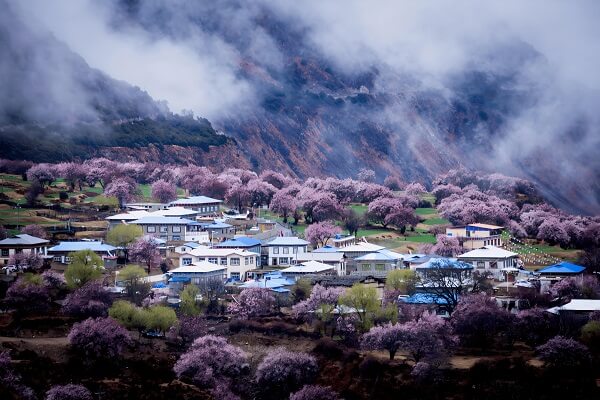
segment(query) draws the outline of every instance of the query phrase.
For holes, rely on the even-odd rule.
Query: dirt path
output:
[[[23,338],[19,337],[6,337],[0,336],[0,344],[5,343],[20,343],[38,346],[65,346],[69,343],[67,337],[57,337],[53,338],[43,337]]]

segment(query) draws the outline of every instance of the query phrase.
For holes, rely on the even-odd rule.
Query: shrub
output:
[[[278,348],[269,352],[258,366],[256,374],[257,380],[259,385],[284,392],[289,392],[298,388],[305,384],[312,382],[317,377],[318,367],[315,358],[305,353],[300,353],[288,351],[282,348]]]
[[[268,289],[260,288],[247,288],[242,291],[235,301],[228,306],[228,312],[235,314],[239,318],[245,319],[246,318],[271,314],[274,310],[276,302],[274,297]]]
[[[80,323],[74,324],[68,336],[68,340],[74,350],[89,359],[118,359],[123,352],[126,346],[131,345],[132,342],[128,332],[113,319],[109,317],[107,318],[90,318]]]
[[[71,384],[65,385],[57,385],[52,387],[46,394],[46,400],[93,400],[93,397],[91,393],[88,389],[81,385]]]
[[[68,257],[71,257],[72,261],[65,271],[64,276],[69,288],[76,288],[84,286],[87,283],[99,278],[102,274],[103,263],[101,258],[97,254],[90,250],[83,250],[76,252],[70,253]]]
[[[90,282],[77,289],[66,297],[62,307],[63,313],[70,316],[79,318],[98,317],[105,317],[112,302],[111,295],[97,282]]]

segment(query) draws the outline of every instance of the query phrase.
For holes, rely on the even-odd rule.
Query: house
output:
[[[202,229],[208,233],[210,243],[222,241],[226,240],[231,239],[235,236],[235,227],[229,224],[219,221],[213,221],[212,223],[206,224],[202,224]]]
[[[226,268],[226,278],[231,279],[245,281],[248,277],[248,271],[255,269],[260,258],[258,254],[244,250],[236,249],[209,248],[202,246],[180,255],[179,260],[179,265],[184,266],[199,262],[206,261]]]
[[[277,293],[290,293],[290,287],[296,284],[296,280],[284,277],[280,271],[275,271],[265,274],[261,279],[249,281],[244,283],[239,287],[244,288],[265,288]]]
[[[109,223],[108,231],[119,225],[123,224],[127,224],[137,220],[151,215],[148,211],[141,211],[132,211],[118,214],[111,216],[105,218]]]
[[[173,251],[179,254],[183,254],[202,246],[198,243],[194,242],[187,242],[179,246],[176,246]]]
[[[470,277],[474,268],[471,264],[459,261],[455,258],[443,258],[431,258],[426,262],[420,264],[415,267],[415,272],[422,282],[431,281],[432,271],[435,271],[435,275],[438,276],[438,271],[447,272],[449,281],[453,279],[464,281],[468,280]],[[447,283],[452,284],[452,281]]]
[[[283,276],[286,277],[292,278],[297,280],[300,276],[311,274],[323,274],[332,275],[336,273],[335,269],[333,266],[322,263],[315,261],[306,261],[289,267],[281,270],[280,271]]]
[[[504,276],[502,270],[508,268],[517,268],[519,254],[490,245],[487,245],[481,248],[473,250],[458,256],[458,260],[472,264],[476,271],[484,271],[492,273],[495,279],[499,279]]]
[[[278,237],[271,240],[263,245],[262,252],[266,257],[266,264],[272,266],[283,265],[281,266],[293,265],[297,263],[297,256],[302,253],[306,253],[309,242],[294,236],[288,237]]]
[[[169,203],[169,206],[176,206],[183,207],[197,211],[199,215],[205,216],[206,215],[213,215],[218,213],[223,202],[220,200],[212,198],[205,196],[195,196],[182,199],[178,199]]]
[[[70,253],[79,251],[88,250],[92,251],[102,258],[104,262],[104,266],[108,268],[116,266],[116,258],[117,260],[116,252],[117,248],[111,245],[98,241],[75,241],[71,242],[61,242],[57,245],[48,249],[48,255],[53,256],[53,263],[60,265],[65,265],[70,264],[71,260]]]
[[[341,248],[353,245],[355,244],[356,240],[355,236],[351,235],[347,235],[337,234],[331,240],[333,247],[337,248]]]
[[[358,265],[355,259],[359,257],[385,249],[385,247],[369,243],[365,241],[361,241],[361,242],[348,246],[336,249],[345,256],[346,260],[346,265],[347,273],[358,271]]]
[[[261,251],[261,242],[257,239],[249,237],[239,237],[222,242],[217,244],[212,247],[216,248],[237,249],[244,250],[255,253],[259,255],[257,267],[261,265],[261,257],[260,259]]]
[[[181,266],[169,271],[170,278],[168,279],[169,287],[175,291],[179,291],[182,290],[185,284],[189,284],[202,285],[211,281],[224,281],[226,277],[226,267],[205,261],[200,261],[187,265]]]
[[[137,211],[144,211],[151,212],[168,208],[168,204],[163,203],[145,202],[135,202],[133,203],[126,203],[124,207],[128,210]]]
[[[250,229],[246,231],[246,235],[250,236],[261,241],[263,244],[277,237],[288,237],[292,236],[292,231],[288,228],[280,223],[276,222],[273,228],[269,230],[261,231],[257,226]]]
[[[539,269],[535,272],[539,273],[543,277],[560,277],[577,276],[583,274],[586,268],[585,267],[567,262],[563,262],[556,264]]]
[[[182,207],[170,207],[165,209],[161,209],[150,213],[150,216],[179,217],[180,218],[194,219],[198,215],[198,211]]]
[[[504,229],[503,227],[492,225],[475,223],[460,227],[451,227],[446,229],[446,235],[449,237],[453,237],[457,238],[463,247],[470,250],[477,249],[488,245],[499,246],[503,244],[501,236]]]
[[[169,241],[196,241],[186,238],[187,226],[197,224],[197,222],[187,219],[174,217],[156,216],[147,216],[130,222],[133,224],[141,226],[144,234],[154,236]]]
[[[3,265],[8,264],[9,258],[16,253],[35,253],[43,256],[47,256],[48,245],[49,241],[44,239],[25,234],[21,234],[1,240],[0,241],[0,259]]]
[[[433,311],[439,316],[446,318],[450,317],[450,314],[447,309],[448,303],[447,299],[441,296],[437,295],[433,293],[416,293],[410,296],[406,295],[401,295],[397,297],[399,301],[407,304],[423,306],[429,310]]]
[[[296,263],[302,263],[310,261],[314,261],[331,266],[335,269],[336,273],[341,276],[346,275],[346,260],[344,254],[337,251],[335,248],[331,247],[332,251],[317,251],[318,249],[314,251],[305,253],[298,253],[296,256]]]
[[[389,271],[404,267],[402,263],[403,259],[403,255],[387,249],[383,249],[378,251],[369,253],[354,259],[357,266],[357,270],[352,272],[352,274],[365,275],[377,275],[386,276]]]
[[[561,306],[551,308],[547,310],[548,312],[559,315],[564,316],[580,317],[587,320],[589,316],[592,312],[600,311],[600,300],[592,299],[572,299],[571,301]]]

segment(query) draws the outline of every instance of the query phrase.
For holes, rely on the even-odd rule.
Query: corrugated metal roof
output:
[[[287,237],[277,237],[268,242],[265,246],[304,246],[309,244],[309,242],[294,236],[291,236]]]
[[[495,246],[487,245],[482,248],[473,250],[458,256],[458,259],[485,258],[508,258],[518,256],[518,254]]]
[[[220,200],[212,198],[205,196],[194,196],[183,199],[179,199],[175,200],[168,204],[177,205],[186,205],[205,204],[218,203],[222,203],[222,200]]]
[[[566,262],[562,262],[557,264],[545,267],[537,270],[537,272],[544,274],[577,274],[583,272],[586,268],[579,265]]]
[[[0,241],[0,246],[17,245],[36,245],[49,243],[48,240],[36,237],[26,234],[19,234],[12,237],[7,238]]]
[[[61,242],[56,246],[52,247],[47,250],[50,252],[72,252],[86,250],[90,250],[96,252],[110,252],[116,250],[117,248],[111,245],[100,242],[92,241],[79,241],[75,242]]]

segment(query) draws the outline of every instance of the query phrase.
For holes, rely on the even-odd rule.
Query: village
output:
[[[193,343],[172,368],[178,381],[194,384],[198,389],[183,391],[193,398],[204,390],[212,397],[307,398],[362,398],[374,375],[385,381],[376,389],[382,398],[392,398],[397,379],[389,376],[384,366],[395,369],[417,389],[424,385],[447,394],[452,385],[443,376],[454,370],[472,370],[491,360],[523,358],[528,368],[553,372],[552,366],[566,361],[574,372],[596,364],[600,337],[600,290],[598,265],[588,261],[597,253],[600,228],[597,217],[572,217],[540,201],[526,182],[507,177],[472,175],[464,171],[451,171],[428,190],[419,183],[404,183],[390,176],[383,185],[375,183],[372,171],[361,170],[356,180],[313,179],[301,182],[272,171],[259,175],[241,169],[214,173],[203,167],[153,169],[153,179],[128,176],[128,167],[99,159],[87,171],[72,165],[32,165],[19,175],[3,169],[0,214],[6,237],[0,241],[3,298],[0,304],[0,343],[11,345],[16,340],[60,340],[82,359],[106,366],[129,351],[152,352],[168,347],[167,354],[177,354]],[[360,352],[354,363],[364,377],[348,387],[317,371],[324,366],[319,351],[348,352],[345,348]],[[579,381],[583,397],[598,390],[589,372],[564,378]],[[88,382],[96,391],[112,398],[127,398],[104,385]],[[86,332],[112,330],[103,340],[85,337]],[[289,376],[277,376],[275,364],[288,363]],[[173,393],[172,383],[157,389],[157,397]],[[19,379],[6,393],[24,390]],[[204,351],[224,353],[210,361],[197,342]],[[317,338],[321,351],[306,346]],[[261,339],[272,335],[292,340]],[[537,380],[550,379],[543,372]]]

